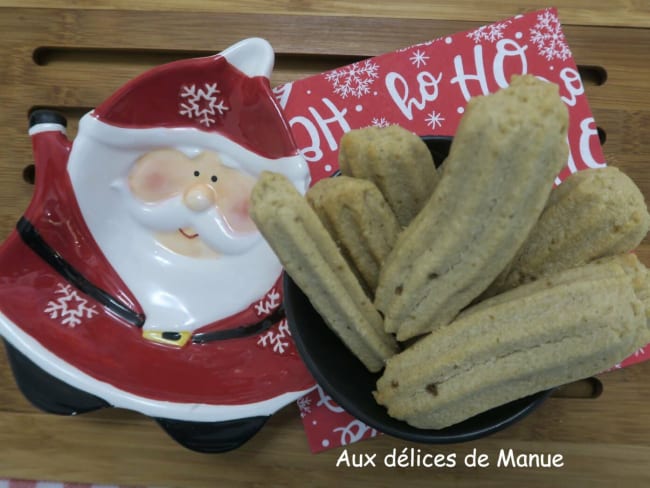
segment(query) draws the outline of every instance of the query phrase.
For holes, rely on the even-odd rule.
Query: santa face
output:
[[[218,154],[212,151],[206,151],[191,159],[178,150],[169,148],[149,152],[137,160],[128,176],[128,189],[135,198],[129,201],[130,210],[134,217],[155,232],[156,238],[162,245],[172,251],[189,257],[214,259],[226,254],[246,252],[259,238],[259,234],[249,215],[249,198],[255,181],[252,176],[224,165]]]
[[[115,128],[87,114],[80,122],[80,131],[74,142],[68,163],[68,172],[80,210],[94,239],[116,272],[138,301],[145,315],[144,331],[160,331],[189,332],[242,311],[267,293],[276,283],[282,268],[276,256],[247,216],[248,197],[257,175],[267,169],[283,172],[302,193],[308,187],[309,173],[304,158],[297,156],[275,159],[267,159],[217,134],[203,134],[199,131],[167,128],[139,129]]]

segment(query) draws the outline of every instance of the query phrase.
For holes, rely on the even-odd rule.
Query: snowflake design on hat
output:
[[[334,89],[333,92],[338,95],[343,99],[351,96],[359,98],[370,93],[370,87],[379,76],[379,66],[371,60],[365,60],[365,61],[354,63],[348,66],[330,72],[325,75],[325,79],[331,83]]]
[[[215,116],[224,114],[230,108],[225,105],[225,101],[219,97],[220,91],[217,87],[217,82],[213,83],[204,83],[202,87],[198,88],[195,84],[182,86],[180,92],[179,114],[185,116],[190,119],[196,119],[201,124],[209,127],[216,122]]]
[[[54,300],[50,300],[43,312],[48,314],[51,319],[58,319],[62,325],[73,327],[82,323],[82,319],[86,319],[90,318],[98,313],[94,305],[89,307],[86,299],[81,297],[71,285],[65,285],[58,282],[57,288],[54,292],[58,297]]]
[[[530,30],[530,41],[537,47],[539,54],[549,61],[556,59],[565,60],[571,57],[571,53],[562,31],[559,19],[553,12],[547,10],[542,13],[537,15],[537,23]]]
[[[500,22],[493,24],[482,26],[468,33],[467,37],[471,39],[477,44],[483,41],[494,43],[504,37],[504,33],[503,32],[511,22],[509,19],[508,21]]]

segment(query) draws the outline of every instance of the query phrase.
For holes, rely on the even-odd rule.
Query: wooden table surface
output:
[[[107,410],[76,417],[59,417],[38,412],[18,393],[4,356],[0,352],[0,477],[149,486],[331,486],[333,482],[348,486],[592,486],[650,486],[650,362],[599,376],[603,394],[591,399],[592,383],[582,383],[566,390],[564,396],[552,398],[530,417],[505,431],[479,441],[453,446],[424,446],[384,437],[352,445],[348,453],[377,455],[378,461],[394,449],[418,448],[427,453],[456,453],[458,460],[475,449],[493,460],[489,468],[410,468],[336,468],[341,448],[314,455],[309,451],[297,408],[293,403],[275,415],[258,435],[237,451],[219,455],[198,454],[180,448],[151,420],[129,411]],[[72,138],[79,116],[103,100],[113,90],[144,69],[174,59],[216,52],[249,35],[267,37],[278,53],[272,84],[296,79],[373,55],[547,6],[530,0],[451,0],[435,2],[424,0],[376,0],[372,2],[313,1],[105,0],[94,2],[69,1],[63,8],[54,0],[0,1],[0,240],[7,236],[30,199],[32,187],[22,176],[31,159],[31,147],[26,131],[27,112],[36,107],[56,108],[68,116]],[[580,66],[595,119],[607,138],[603,148],[608,159],[630,175],[649,198],[650,192],[650,4],[647,0],[569,1],[556,4],[576,61]],[[512,449],[518,452],[562,454],[563,468],[539,469],[496,468],[494,461],[500,449]],[[650,266],[650,242],[646,239],[638,251],[643,262]]]

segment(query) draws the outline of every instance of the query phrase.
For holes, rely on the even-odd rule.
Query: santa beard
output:
[[[95,241],[142,308],[146,318],[144,329],[159,331],[191,331],[244,310],[267,293],[274,285],[282,270],[279,261],[264,239],[257,240],[246,252],[222,256],[217,259],[202,259],[185,256],[171,251],[157,240],[154,232],[134,217],[118,188],[126,183],[129,171],[134,163],[142,154],[157,148],[170,146],[170,141],[179,140],[179,131],[172,129],[116,129],[86,115],[80,122],[81,129],[75,141],[69,158],[68,171],[80,209]],[[223,146],[215,148],[212,142],[219,137],[210,134],[210,144],[203,144],[202,135],[194,131],[186,133],[186,140],[176,146],[191,158],[205,149],[219,151],[225,163],[234,167],[237,160],[253,166],[259,157],[227,140],[220,140]],[[310,177],[302,157],[291,157],[280,160],[266,160],[258,164],[274,165],[292,179],[301,192],[305,192]],[[250,173],[254,177],[264,168],[260,168]],[[113,141],[122,141],[118,147]]]

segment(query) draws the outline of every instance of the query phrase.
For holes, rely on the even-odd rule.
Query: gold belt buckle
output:
[[[147,330],[143,330],[142,337],[152,342],[179,347],[183,347],[190,339],[193,334],[189,331],[167,331]]]

